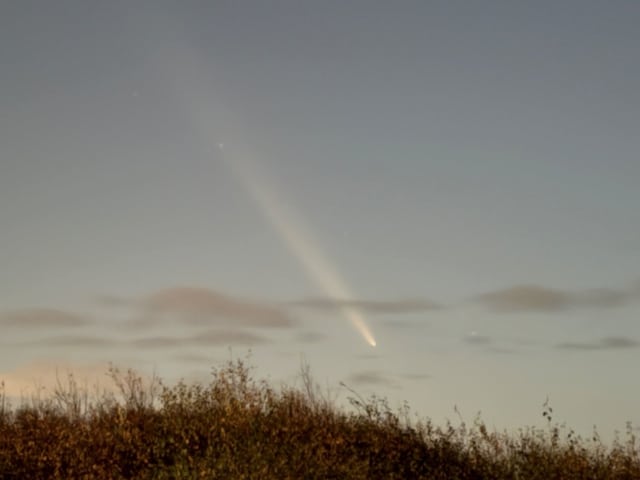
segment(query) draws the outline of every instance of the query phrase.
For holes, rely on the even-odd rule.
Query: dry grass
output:
[[[165,386],[156,378],[146,384],[133,371],[121,372],[113,368],[110,373],[119,388],[119,395],[105,393],[90,396],[71,376],[61,383],[51,397],[34,399],[16,408],[11,408],[0,391],[0,479],[13,479],[347,479],[640,479],[640,451],[629,426],[626,442],[606,447],[596,437],[584,440],[551,423],[551,408],[543,410],[549,422],[548,429],[524,429],[514,435],[489,431],[479,418],[470,427],[464,424],[439,427],[427,420],[411,423],[407,409],[394,413],[383,398],[362,399],[354,391],[352,412],[339,409],[319,392],[304,369],[302,388],[273,389],[268,383],[254,380],[242,360],[214,370],[210,384]]]

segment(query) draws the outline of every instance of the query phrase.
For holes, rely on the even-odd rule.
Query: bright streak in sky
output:
[[[265,217],[281,237],[288,249],[303,266],[309,278],[321,288],[329,298],[343,300],[353,300],[354,296],[349,286],[309,234],[308,229],[303,227],[299,217],[288,204],[284,202],[277,196],[274,188],[270,188],[268,183],[263,176],[258,174],[256,166],[247,159],[228,155],[221,142],[218,146],[224,160],[254,200]],[[372,346],[376,347],[376,340],[367,324],[363,313],[355,307],[342,302],[338,307],[344,317],[349,320],[367,342]]]

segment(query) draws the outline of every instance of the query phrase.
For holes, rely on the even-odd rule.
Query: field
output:
[[[516,434],[489,431],[479,418],[470,424],[436,426],[427,419],[417,420],[406,409],[392,411],[384,399],[373,397],[366,399],[353,392],[350,409],[340,409],[315,386],[307,368],[303,368],[301,386],[275,389],[265,381],[255,380],[245,362],[234,361],[212,371],[211,382],[205,385],[179,383],[168,387],[159,380],[145,381],[133,371],[110,370],[118,391],[91,396],[72,376],[64,379],[50,397],[33,399],[13,407],[0,392],[0,479],[8,479],[372,479],[640,479],[640,449],[630,425],[624,440],[606,446],[596,437],[579,439],[572,431],[553,423],[551,407],[541,412],[549,422],[546,429],[524,428]]]

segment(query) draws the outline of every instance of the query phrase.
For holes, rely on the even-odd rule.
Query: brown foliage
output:
[[[605,448],[596,436],[588,442],[551,423],[551,410],[546,404],[544,414],[549,421],[548,430],[524,429],[518,435],[490,432],[478,418],[470,429],[465,424],[436,427],[428,420],[412,424],[406,409],[394,413],[383,398],[364,399],[353,392],[351,411],[337,409],[311,382],[308,369],[303,369],[303,388],[274,390],[269,384],[252,380],[249,369],[240,361],[215,369],[209,385],[188,385],[182,382],[169,388],[154,378],[147,386],[133,371],[121,372],[113,368],[110,372],[121,393],[119,397],[105,393],[92,402],[70,377],[66,386],[60,384],[53,397],[13,409],[8,406],[0,390],[0,479],[198,479],[533,479],[640,479],[640,453],[630,426],[627,443]]]

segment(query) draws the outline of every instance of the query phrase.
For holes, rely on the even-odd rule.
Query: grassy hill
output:
[[[276,390],[264,381],[254,380],[242,360],[214,370],[209,385],[164,385],[157,380],[148,385],[134,372],[110,371],[120,393],[104,393],[92,400],[71,377],[49,397],[12,408],[0,397],[0,479],[417,479],[640,479],[640,449],[630,428],[626,440],[606,447],[597,438],[583,439],[551,423],[550,410],[543,411],[550,421],[547,429],[522,428],[517,435],[489,431],[479,418],[472,424],[434,426],[429,420],[411,421],[407,411],[392,412],[384,399],[352,397],[353,410],[340,409],[320,394],[305,370],[302,387]]]

